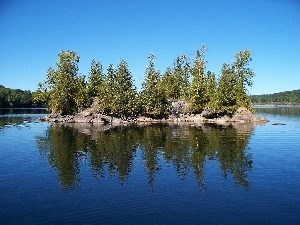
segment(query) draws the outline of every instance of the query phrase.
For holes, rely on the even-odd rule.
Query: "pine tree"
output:
[[[87,87],[87,84],[85,80],[85,76],[79,76],[76,80],[76,95],[75,100],[77,108],[77,110],[81,110],[90,106],[91,104],[91,102],[89,96],[89,91]]]
[[[105,77],[104,77],[102,65],[99,61],[93,60],[92,59],[91,67],[89,71],[88,88],[88,92],[90,97],[97,97],[101,94],[100,93],[102,90]]]
[[[176,89],[177,87],[176,80],[175,80],[173,72],[169,66],[162,77],[160,84],[161,89],[163,90],[165,94],[168,99],[176,99],[177,95],[177,91]]]
[[[207,83],[205,71],[206,66],[206,62],[204,58],[205,48],[205,46],[202,46],[201,49],[196,52],[196,56],[194,62],[194,64],[191,70],[192,77],[192,81],[190,89],[190,109],[194,112],[198,112],[196,113],[202,112],[207,105],[209,101],[209,96],[207,92],[207,88],[206,87]]]
[[[233,70],[231,65],[227,64],[224,63],[222,68],[221,71],[221,76],[219,80],[217,92],[217,96],[216,111],[221,114],[231,115],[235,112],[238,107],[237,102],[237,85],[236,76]]]
[[[248,67],[250,61],[252,61],[251,57],[251,53],[247,48],[246,50],[235,53],[235,58],[233,63],[232,68],[235,74],[237,81],[237,105],[240,107],[246,107],[248,110],[253,111],[252,105],[250,100],[247,95],[247,86],[251,87],[253,84],[252,78],[255,76],[254,71]]]
[[[36,98],[45,98],[48,102],[48,106],[49,110],[55,113],[64,114],[73,114],[78,111],[78,106],[76,102],[77,93],[78,89],[77,90],[78,68],[79,56],[73,51],[61,51],[58,56],[58,60],[56,64],[56,70],[51,68],[47,71],[46,80],[44,83],[40,83],[38,87]]]
[[[206,92],[209,99],[208,102],[206,106],[210,108],[211,108],[212,111],[215,111],[217,102],[217,84],[215,74],[210,71],[208,71],[206,77],[207,77],[206,86]]]
[[[230,115],[234,113],[238,107],[246,107],[248,110],[253,111],[252,105],[250,100],[247,95],[247,91],[246,86],[252,86],[253,82],[252,81],[254,74],[253,70],[247,67],[251,59],[251,54],[249,50],[245,50],[239,52],[235,54],[235,58],[232,64],[223,64],[221,72],[221,76],[218,87],[218,107],[220,112],[226,114]]]
[[[120,60],[116,73],[116,75],[113,86],[113,95],[112,97],[114,101],[112,102],[115,104],[111,112],[112,114],[122,118],[127,118],[128,116],[132,116],[136,113],[137,109],[137,105],[136,101],[137,95],[136,89],[134,86],[133,79],[128,67],[127,63],[123,60]]]
[[[114,111],[117,109],[114,109],[114,108],[116,104],[115,102],[114,95],[117,91],[117,87],[115,82],[116,78],[116,72],[112,64],[110,64],[107,70],[107,73],[105,78],[104,81],[102,89],[100,91],[98,98],[99,109],[102,113],[107,114],[111,114],[113,110]]]
[[[147,116],[153,117],[156,118],[163,117],[169,114],[169,104],[166,97],[165,93],[161,87],[160,83],[161,81],[160,72],[155,70],[154,65],[154,61],[155,57],[151,52],[148,57],[148,60],[149,64],[146,69],[145,74],[145,80],[142,85],[141,98],[143,113]]]

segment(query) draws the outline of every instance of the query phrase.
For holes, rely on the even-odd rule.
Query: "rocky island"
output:
[[[100,61],[92,61],[88,79],[78,73],[79,56],[73,51],[63,51],[59,54],[55,69],[49,68],[46,75],[46,80],[38,84],[38,88],[35,94],[35,100],[46,105],[51,114],[40,120],[60,124],[81,124],[118,126],[123,125],[134,124],[170,123],[203,124],[210,123],[226,125],[234,124],[263,123],[268,121],[265,117],[257,118],[254,113],[251,102],[247,94],[247,86],[252,86],[252,78],[255,72],[248,67],[251,54],[248,49],[238,52],[231,64],[224,63],[219,78],[211,71],[206,72],[205,45],[201,47],[196,53],[194,59],[188,59],[186,54],[177,57],[173,68],[169,67],[164,74],[154,68],[154,56],[151,52],[148,57],[148,64],[146,68],[144,81],[141,86],[141,90],[137,91],[133,81],[133,77],[125,60],[121,59],[116,69],[110,64],[105,75]]]

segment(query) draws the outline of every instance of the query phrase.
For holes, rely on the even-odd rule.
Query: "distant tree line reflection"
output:
[[[226,128],[214,125],[197,126],[187,126],[154,124],[149,126],[141,126],[117,127],[103,132],[103,127],[98,127],[87,125],[73,125],[69,126],[57,125],[51,125],[47,131],[46,136],[40,136],[36,137],[38,148],[41,154],[47,158],[51,167],[58,171],[58,180],[64,189],[76,188],[80,181],[79,172],[80,166],[80,162],[83,158],[89,162],[94,177],[100,179],[108,174],[111,176],[118,176],[121,182],[125,182],[133,169],[133,165],[136,158],[137,151],[141,152],[143,164],[148,174],[148,183],[151,188],[154,185],[157,172],[161,167],[159,159],[163,159],[165,162],[173,165],[180,179],[185,179],[189,171],[193,170],[200,188],[205,186],[203,177],[206,163],[209,160],[218,160],[224,178],[231,173],[235,181],[236,185],[249,186],[247,175],[252,166],[252,159],[246,148],[253,129],[253,125],[245,124],[237,127],[231,126]]]

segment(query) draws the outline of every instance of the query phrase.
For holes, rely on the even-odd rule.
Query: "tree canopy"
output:
[[[288,91],[271,94],[255,95],[248,96],[253,104],[300,104],[300,89],[298,90]]]
[[[33,103],[33,96],[35,94],[28,90],[22,91],[24,90],[7,88],[5,86],[1,85],[0,86],[0,108],[17,108],[40,107],[42,106],[41,102],[36,102],[36,104]]]

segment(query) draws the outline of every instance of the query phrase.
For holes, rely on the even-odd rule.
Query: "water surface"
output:
[[[300,224],[300,109],[272,108],[260,108],[256,109],[258,115],[266,117],[271,121],[264,125],[238,125],[227,127],[208,125],[179,126],[175,125],[162,125],[119,127],[109,130],[101,126],[59,126],[39,122],[39,112],[21,114],[14,112],[0,112],[0,155],[1,159],[0,170],[0,221],[4,224],[60,224],[64,223],[83,224],[199,224],[207,223],[224,224]]]

